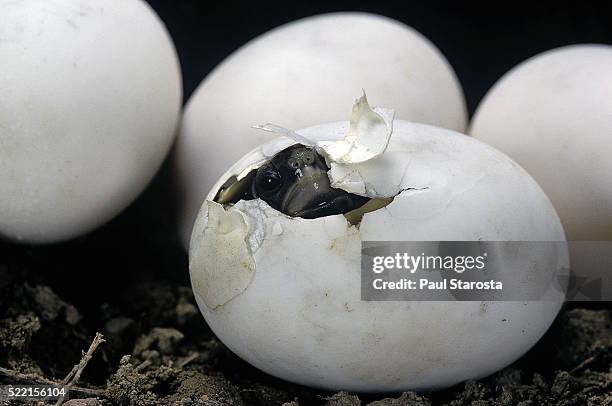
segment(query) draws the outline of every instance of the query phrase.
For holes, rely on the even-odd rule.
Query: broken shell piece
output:
[[[286,136],[298,143],[309,146],[318,146],[321,152],[325,154],[330,161],[339,164],[359,163],[370,160],[384,153],[391,137],[393,126],[394,111],[390,109],[378,108],[373,109],[369,106],[365,92],[354,103],[350,120],[350,125],[343,139],[334,141],[324,140],[317,143],[292,130],[273,124],[258,125],[253,128]]]
[[[370,160],[384,153],[389,142],[392,132],[393,110],[380,108],[372,109],[369,105],[365,93],[354,104],[350,121],[349,130],[343,139],[338,141],[321,141],[317,145],[324,150],[330,161],[341,164],[359,163]]]
[[[247,243],[248,225],[245,215],[239,211],[225,211],[222,206],[214,202],[206,201],[200,212],[196,225],[197,226],[204,221],[209,232],[206,236],[194,233],[191,245],[201,247],[190,260],[198,264],[199,271],[203,274],[202,278],[195,279],[193,288],[203,293],[206,305],[213,309],[225,303],[241,292],[249,285],[254,274],[255,266]],[[217,275],[217,269],[220,267],[228,271]]]
[[[382,155],[357,163],[334,164],[329,177],[348,192],[352,185],[362,187],[373,200],[355,212],[312,219],[287,216],[257,198],[224,206],[211,202],[223,185],[244,168],[256,169],[262,156],[272,156],[288,147],[287,137],[275,139],[242,158],[212,189],[195,224],[190,249],[190,274],[196,301],[210,328],[233,352],[261,370],[285,380],[319,388],[365,392],[388,392],[438,389],[494,373],[519,358],[545,333],[560,309],[564,296],[559,290],[548,290],[543,301],[517,302],[425,301],[361,301],[361,241],[565,241],[563,229],[551,204],[534,180],[511,159],[494,149],[471,138],[447,130],[396,120],[393,124],[393,135]],[[505,268],[507,280],[520,288],[527,285],[551,263],[567,267],[567,253],[562,250],[543,250],[528,269],[512,266]],[[343,141],[352,124],[341,122],[316,126],[298,131],[299,135],[318,144],[323,141]],[[351,176],[331,176],[336,167]]]

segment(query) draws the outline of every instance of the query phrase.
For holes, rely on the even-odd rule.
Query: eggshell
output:
[[[470,131],[473,136],[505,152],[527,170],[543,188],[553,203],[561,218],[569,240],[593,241],[598,240],[612,241],[612,47],[605,45],[576,45],[559,48],[537,55],[514,68],[495,84],[481,103],[472,122]],[[607,250],[572,243],[572,267],[582,276],[593,278],[603,277],[606,298],[612,298],[612,286],[609,282],[609,267],[612,262],[612,255],[609,244]],[[602,269],[601,264],[607,264],[608,269]]]
[[[172,42],[162,23],[147,4],[139,0],[59,0],[0,1],[0,187],[0,235],[13,240],[34,243],[58,242],[81,235],[105,223],[132,202],[146,186],[160,166],[172,143],[179,116],[182,88],[179,65]]]
[[[349,224],[342,214],[314,219],[291,218],[275,210],[259,199],[242,201],[226,208],[212,201],[217,188],[230,177],[262,164],[262,160],[296,142],[285,138],[274,139],[247,154],[222,176],[205,201],[195,224],[190,247],[190,275],[197,303],[211,329],[233,352],[265,372],[296,383],[333,390],[376,392],[438,389],[495,372],[519,358],[544,334],[557,314],[564,299],[563,291],[550,289],[542,301],[443,302],[397,301],[362,301],[360,271],[361,241],[476,241],[565,241],[560,221],[546,196],[529,175],[508,157],[481,142],[446,129],[396,120],[388,147],[380,157],[350,165],[374,191],[392,182],[401,191],[387,207],[365,214],[358,228]],[[569,264],[566,249],[548,251],[532,258],[534,269],[508,267],[505,279],[528,286],[543,265],[552,263],[561,269]],[[341,140],[349,130],[348,121],[310,127],[298,134],[316,142]]]
[[[306,18],[279,27],[249,42],[221,63],[203,82],[191,98],[186,108],[176,150],[178,170],[182,189],[181,227],[185,246],[187,247],[192,226],[201,203],[212,186],[231,164],[253,148],[272,138],[273,134],[254,130],[250,126],[271,122],[293,129],[346,118],[345,106],[352,101],[362,88],[381,105],[394,106],[397,118],[431,124],[464,132],[467,120],[463,94],[453,70],[437,48],[412,28],[389,18],[365,13],[332,13]]]

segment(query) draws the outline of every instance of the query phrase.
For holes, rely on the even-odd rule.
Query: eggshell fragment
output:
[[[338,141],[323,141],[318,143],[319,147],[324,150],[326,157],[331,161],[338,164],[350,164],[364,162],[377,157],[383,154],[387,147],[392,133],[392,123],[394,112],[389,109],[378,109],[372,110],[367,101],[365,94],[355,102],[352,113],[349,128],[344,138]]]
[[[251,41],[230,56],[208,75],[190,99],[185,112],[176,148],[177,171],[181,185],[181,226],[184,244],[187,248],[193,224],[201,203],[219,177],[235,162],[251,149],[273,138],[274,134],[251,128],[266,121],[288,128],[297,129],[321,123],[346,120],[346,106],[354,100],[359,89],[366,89],[369,97],[381,105],[394,106],[397,118],[431,124],[464,132],[467,120],[464,98],[458,81],[451,67],[437,48],[420,34],[404,24],[385,17],[364,13],[334,13],[305,18],[279,27]]]
[[[199,218],[200,222],[206,222],[206,227],[212,231],[207,239],[197,238],[192,243],[203,248],[197,252],[202,256],[198,256],[193,259],[201,264],[204,272],[211,273],[218,267],[229,270],[221,275],[217,274],[205,276],[195,281],[197,285],[196,289],[205,293],[207,306],[214,309],[230,300],[244,290],[250,283],[254,274],[254,265],[247,241],[249,226],[244,214],[237,210],[226,212],[220,204],[207,201]]]
[[[240,234],[236,243],[248,244],[254,266],[251,270],[205,258],[212,253],[209,244],[221,237],[205,212],[211,208],[215,190],[241,168],[254,166],[261,156],[274,154],[294,142],[284,137],[268,142],[243,158],[213,188],[194,227],[190,249],[190,274],[198,307],[217,336],[236,354],[267,373],[296,383],[334,390],[377,392],[436,389],[450,386],[464,380],[482,377],[501,369],[525,353],[548,329],[563,302],[563,291],[549,289],[543,301],[513,302],[362,302],[360,270],[361,241],[564,241],[564,233],[554,209],[537,184],[519,166],[503,154],[471,138],[443,129],[396,120],[388,147],[382,155],[355,166],[368,165],[359,174],[371,190],[386,190],[392,182],[399,192],[388,206],[366,214],[357,228],[340,215],[311,219],[291,218],[275,210],[260,200],[241,201],[225,210],[225,216],[241,215],[248,226],[246,235]],[[299,135],[316,142],[342,140],[351,125],[347,121],[298,130]],[[567,251],[548,250],[532,260],[536,267],[554,264],[560,269],[568,266]],[[507,279],[528,287],[532,276],[529,269],[507,268]],[[211,285],[226,293],[225,300],[210,304],[212,295],[204,286]],[[242,277],[227,279],[225,273],[242,272]]]
[[[140,0],[59,0],[0,1],[0,236],[14,240],[32,243],[50,243],[74,238],[92,230],[114,217],[138,196],[159,168],[173,141],[179,115],[182,96],[180,69],[172,42],[162,23],[147,4]]]

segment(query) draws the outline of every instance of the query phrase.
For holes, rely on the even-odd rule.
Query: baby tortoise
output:
[[[309,219],[347,213],[360,207],[367,203],[371,199],[331,187],[327,173],[329,169],[321,155],[317,153],[315,149],[301,144],[295,144],[279,152],[268,162],[256,170],[252,171],[238,182],[235,176],[231,178],[224,184],[215,197],[216,202],[224,204],[236,203],[240,200],[262,199],[273,208],[290,216]]]

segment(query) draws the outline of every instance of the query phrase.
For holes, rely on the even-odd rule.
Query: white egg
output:
[[[13,240],[35,243],[57,242],[81,235],[103,224],[124,209],[146,186],[160,166],[172,143],[179,116],[182,91],[179,63],[172,42],[162,23],[147,4],[139,0],[70,0],[52,1],[44,0],[12,1],[2,0],[0,4],[0,164],[0,235]]]
[[[356,89],[366,89],[369,95],[385,105],[396,106],[397,118],[425,123],[464,132],[467,120],[463,94],[454,72],[438,49],[415,30],[397,21],[377,15],[361,13],[333,13],[306,18],[277,28],[251,41],[222,62],[203,82],[191,98],[184,114],[181,133],[177,142],[177,162],[183,196],[181,219],[184,244],[188,245],[191,229],[200,204],[214,183],[228,168],[228,163],[234,162],[254,147],[270,139],[273,135],[250,128],[264,119],[293,129],[345,119],[345,106],[353,100]]]
[[[238,201],[235,205],[222,205],[213,201],[218,190],[234,175],[241,179],[295,141],[285,138],[274,139],[247,154],[219,179],[201,208],[193,232],[190,247],[190,275],[197,303],[211,329],[237,355],[271,375],[301,384],[328,389],[373,392],[437,389],[490,374],[518,359],[544,334],[557,314],[565,296],[561,290],[548,289],[544,301],[361,301],[361,241],[561,241],[561,250],[544,250],[529,260],[532,268],[505,267],[506,279],[529,284],[546,263],[559,270],[568,265],[563,228],[548,198],[526,172],[502,153],[474,139],[449,130],[397,120],[385,128],[369,119],[376,116],[356,105],[351,121],[320,125],[299,131],[299,135],[318,142],[331,161],[330,179],[335,187],[371,196],[396,196],[388,206],[365,214],[357,228],[340,215],[308,219],[286,216],[259,199]],[[379,117],[385,117],[385,110],[374,110]],[[364,137],[351,137],[358,128]]]
[[[508,72],[489,92],[479,106],[471,125],[471,135],[508,154],[529,172],[547,193],[560,216],[570,241],[612,241],[612,235],[612,98],[612,45],[575,45],[552,50],[533,57]],[[593,278],[604,277],[605,296],[612,297],[612,284],[609,284],[609,269],[603,269],[601,264],[612,264],[612,252],[609,245],[571,243],[571,259],[573,269],[582,276]]]

